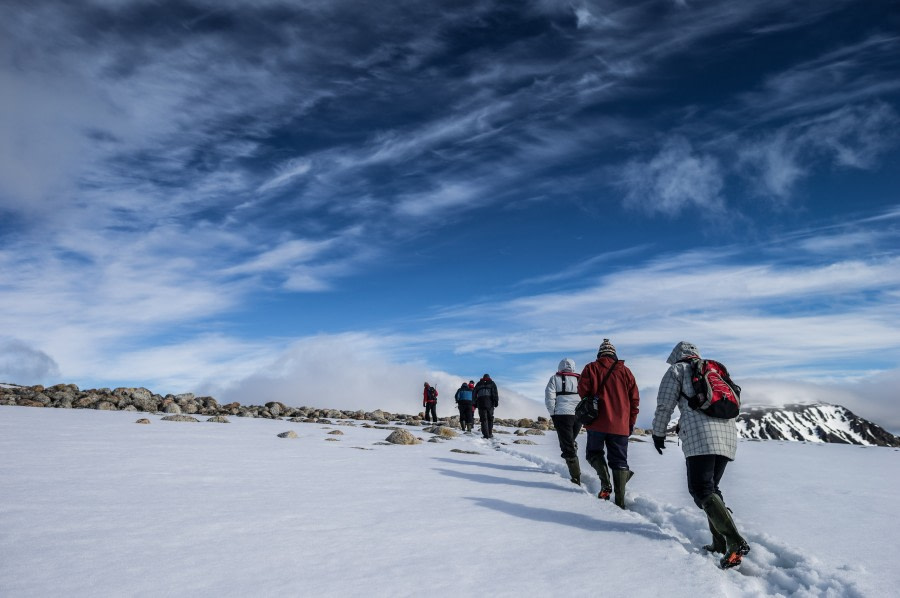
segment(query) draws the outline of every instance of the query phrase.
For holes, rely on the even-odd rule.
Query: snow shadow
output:
[[[506,471],[527,472],[532,472],[546,474],[555,473],[531,466],[510,465],[491,463],[480,461],[469,461],[457,459],[439,457],[434,459],[448,464],[461,465],[469,465]]]
[[[564,511],[529,506],[497,499],[478,497],[464,497],[480,506],[529,520],[568,526],[589,531],[602,531],[635,534],[654,540],[670,541],[672,537],[662,532],[656,525],[645,522],[615,521],[604,519],[578,512]]]
[[[567,488],[558,484],[547,482],[535,482],[523,480],[517,480],[508,478],[476,473],[469,473],[440,468],[435,468],[440,474],[486,484],[498,484],[516,486],[530,488],[549,489],[558,491],[569,492],[577,490],[574,486]]]

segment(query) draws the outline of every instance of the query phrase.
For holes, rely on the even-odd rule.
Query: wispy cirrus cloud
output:
[[[789,198],[800,181],[810,176],[816,168],[829,167],[864,169],[873,168],[884,153],[900,143],[892,132],[900,125],[900,119],[894,109],[882,102],[871,105],[848,106],[820,116],[784,126],[758,140],[752,140],[738,149],[739,165],[748,177],[755,181],[763,194],[783,199]]]
[[[689,208],[697,208],[710,213],[721,210],[723,203],[721,192],[724,185],[724,173],[718,159],[711,155],[695,152],[689,141],[681,137],[675,137],[666,141],[658,153],[647,161],[632,160],[626,164],[617,183],[626,193],[625,201],[628,207],[635,207],[651,213],[658,212],[671,216]]]

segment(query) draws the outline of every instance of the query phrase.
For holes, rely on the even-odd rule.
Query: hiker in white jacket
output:
[[[561,455],[567,464],[572,482],[580,485],[580,466],[577,454],[577,446],[576,439],[581,430],[581,425],[576,419],[574,413],[580,398],[577,391],[579,378],[579,374],[575,372],[575,362],[569,358],[564,358],[559,363],[557,373],[550,378],[545,390],[545,404],[556,429],[561,450]]]

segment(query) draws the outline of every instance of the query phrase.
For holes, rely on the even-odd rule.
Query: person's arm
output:
[[[632,433],[633,431],[639,411],[639,404],[640,402],[639,391],[635,380],[633,374],[630,374],[630,390],[629,394],[630,408],[629,428]]]
[[[661,381],[657,397],[657,403],[652,428],[652,435],[665,438],[668,425],[671,420],[672,415],[677,405],[680,395],[681,381],[676,374],[676,369],[673,365],[665,374]]]
[[[583,370],[579,379],[577,390],[580,398],[596,396],[596,392],[592,369],[589,363]]]
[[[557,393],[555,380],[557,376],[553,375],[550,379],[545,389],[545,404],[548,411],[552,416],[555,413]]]

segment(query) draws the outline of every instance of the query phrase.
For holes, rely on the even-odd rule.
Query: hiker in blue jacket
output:
[[[471,433],[474,425],[473,396],[473,392],[471,387],[467,383],[463,382],[460,388],[456,391],[455,398],[459,412],[460,429],[467,433]]]
[[[575,362],[569,358],[564,358],[559,363],[557,372],[550,378],[545,390],[545,405],[550,415],[557,433],[562,457],[566,463],[573,483],[580,485],[580,464],[577,452],[577,444],[576,439],[581,430],[582,426],[575,416],[575,408],[580,400],[578,393],[578,384],[580,376],[575,370]]]

